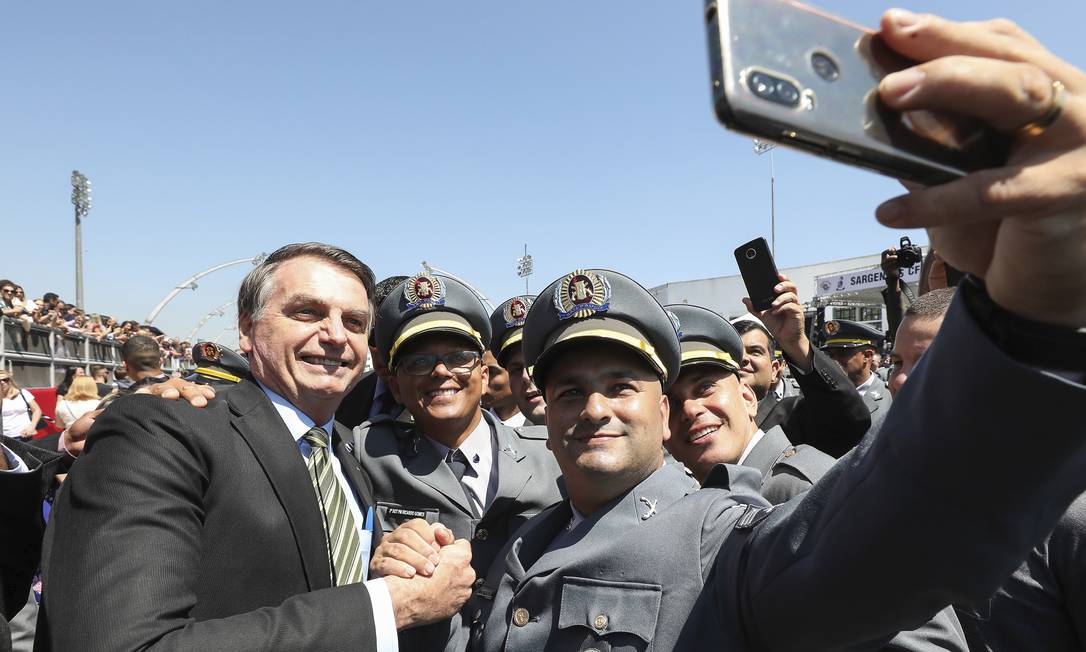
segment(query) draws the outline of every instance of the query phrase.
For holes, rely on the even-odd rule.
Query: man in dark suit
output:
[[[367,480],[347,449],[343,430],[334,426],[333,412],[363,370],[372,315],[370,270],[347,251],[312,243],[284,246],[252,270],[239,289],[239,331],[253,376],[225,389],[205,408],[139,395],[121,398],[98,418],[82,454],[58,498],[46,535],[43,602],[36,648],[44,650],[195,649],[264,650],[382,650],[394,647],[396,629],[448,617],[466,600],[473,578],[466,541],[442,548],[440,569],[428,578],[361,581],[367,564],[372,500]]]
[[[804,316],[795,284],[783,277],[777,291],[778,306],[758,313],[762,318],[747,316],[732,321],[744,341],[744,350],[740,378],[752,388],[758,401],[757,426],[767,433],[779,425],[792,443],[811,445],[832,456],[839,457],[855,446],[870,427],[871,415],[842,369],[824,353],[811,346],[804,329]],[[780,363],[774,356],[774,349],[778,346],[802,394],[778,393],[778,386],[788,387],[786,381],[778,380]]]

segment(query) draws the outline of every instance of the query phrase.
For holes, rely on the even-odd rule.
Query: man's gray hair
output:
[[[274,290],[273,276],[278,267],[287,261],[301,257],[311,257],[325,261],[357,277],[365,289],[370,306],[371,322],[373,313],[374,277],[372,270],[367,265],[345,250],[331,245],[314,242],[289,244],[281,247],[269,255],[249,272],[243,280],[239,289],[237,305],[239,321],[247,317],[253,321],[259,320],[269,298]]]
[[[948,310],[956,293],[956,288],[951,287],[933,290],[918,297],[907,309],[903,317],[913,317],[930,319],[935,318],[942,318]]]

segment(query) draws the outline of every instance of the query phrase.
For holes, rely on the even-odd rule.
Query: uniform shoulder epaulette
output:
[[[548,439],[548,432],[546,426],[525,425],[513,428],[514,433],[520,438],[529,440],[544,441]]]

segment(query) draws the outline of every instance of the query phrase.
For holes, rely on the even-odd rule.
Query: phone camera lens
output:
[[[745,255],[748,260],[754,260],[757,256],[757,250],[752,247],[745,250]]]
[[[840,76],[838,65],[826,54],[820,52],[816,52],[811,55],[811,64],[816,74],[824,80],[830,82],[837,80]]]
[[[747,85],[754,94],[765,100],[790,107],[799,106],[801,94],[800,90],[795,84],[770,74],[755,71],[750,73],[747,79]]]
[[[782,80],[776,82],[775,93],[777,98],[783,103],[789,105],[794,105],[798,104],[800,94],[798,89],[792,83]]]
[[[749,85],[752,91],[759,96],[765,99],[772,99],[775,91],[775,80],[767,75],[760,73],[755,73],[750,76]]]

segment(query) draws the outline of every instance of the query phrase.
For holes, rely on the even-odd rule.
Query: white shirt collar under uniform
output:
[[[758,443],[763,438],[765,434],[761,429],[757,429],[757,431],[748,443],[736,464],[742,465]]]
[[[867,381],[858,386],[857,385],[857,390],[861,396],[865,396],[867,392],[871,389],[878,378],[876,374],[872,373],[869,377]]]
[[[467,457],[468,467],[462,481],[470,490],[470,497],[480,515],[492,501],[497,489],[497,466],[494,459],[494,445],[491,427],[485,416],[480,414],[479,423],[458,448]],[[451,449],[438,441],[426,436],[440,454],[444,458]]]

